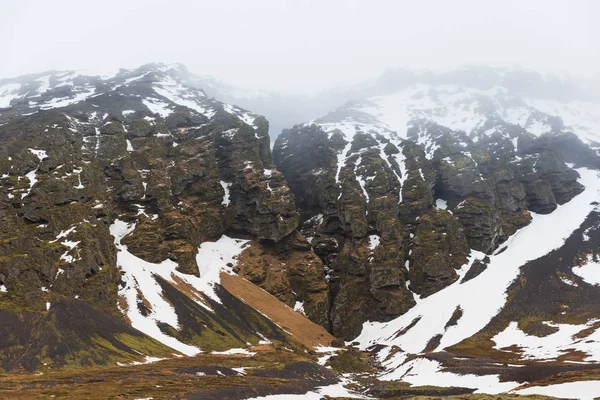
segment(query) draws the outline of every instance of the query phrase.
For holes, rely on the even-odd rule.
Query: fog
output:
[[[600,68],[600,52],[597,40],[600,36],[600,24],[595,23],[600,11],[600,1],[503,0],[499,1],[464,0],[458,1],[324,0],[218,0],[203,1],[161,0],[107,0],[100,2],[68,0],[21,0],[1,3],[0,46],[2,53],[0,78],[53,69],[88,69],[94,71],[115,71],[121,67],[132,68],[148,62],[181,62],[196,74],[213,76],[238,87],[287,93],[315,93],[342,83],[349,83],[375,77],[388,68],[399,67],[443,71],[467,64],[498,66],[521,66],[541,71],[563,71],[576,76],[593,76]]]

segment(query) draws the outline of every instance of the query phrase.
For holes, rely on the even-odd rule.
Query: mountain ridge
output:
[[[343,395],[359,396],[340,387],[351,382],[376,396],[383,391],[417,394],[499,393],[536,390],[536,383],[565,383],[563,374],[587,373],[584,378],[595,379],[597,331],[595,267],[598,263],[600,147],[594,103],[539,100],[496,85],[486,89],[444,82],[408,83],[403,71],[392,71],[340,108],[281,133],[271,152],[268,120],[243,108],[215,100],[201,88],[201,80],[179,65],[150,64],[108,77],[92,77],[70,72],[43,73],[21,78],[18,84],[0,80],[0,183],[0,329],[5,333],[0,351],[0,367],[6,371],[29,371],[53,374],[63,369],[125,365],[154,370],[143,363],[188,364],[219,354],[234,364],[238,358],[290,357],[308,364],[279,366],[321,376],[323,384]],[[327,97],[316,109],[348,93]],[[286,376],[286,372],[270,371],[268,376]],[[457,75],[466,80],[472,70]]]

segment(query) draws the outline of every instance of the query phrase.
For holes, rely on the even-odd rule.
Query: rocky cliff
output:
[[[399,91],[352,102],[325,116],[285,131],[277,138],[274,149],[274,161],[285,176],[294,195],[301,218],[301,230],[325,264],[331,297],[331,328],[333,333],[349,340],[359,334],[364,321],[388,321],[404,313],[421,300],[459,280],[459,269],[475,256],[483,266],[484,255],[493,253],[513,234],[531,222],[533,214],[549,214],[584,191],[574,167],[598,168],[600,161],[595,149],[599,145],[587,136],[582,139],[556,115],[543,112],[503,89],[487,90],[449,86],[416,85]]]
[[[218,271],[233,268],[243,249],[250,253],[257,268],[239,267],[250,280],[267,288],[292,307],[299,301],[310,318],[322,323],[327,320],[328,296],[320,262],[306,241],[295,233],[298,221],[293,195],[271,160],[267,120],[245,110],[207,98],[202,91],[189,84],[190,76],[183,66],[147,65],[135,70],[123,70],[113,78],[90,77],[71,72],[53,72],[0,82],[4,96],[0,116],[0,303],[2,340],[0,366],[7,369],[138,360],[141,354],[158,357],[177,351],[185,353],[241,347],[267,338],[287,341],[286,334],[262,315],[218,287]],[[224,233],[244,239],[234,243]],[[214,248],[201,247],[203,243],[216,243]],[[39,346],[32,348],[26,345],[37,341]]]

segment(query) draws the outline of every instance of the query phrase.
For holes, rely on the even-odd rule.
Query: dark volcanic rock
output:
[[[292,291],[311,299],[307,302],[308,316],[327,325],[327,296],[322,265],[309,246],[295,232],[298,222],[294,199],[282,175],[272,164],[267,120],[244,110],[208,99],[202,91],[187,84],[187,74],[180,69],[151,64],[134,71],[124,71],[109,80],[79,76],[67,90],[60,87],[48,91],[34,101],[18,103],[0,114],[0,276],[7,293],[0,293],[0,311],[7,315],[3,320],[22,319],[25,323],[38,324],[48,316],[47,303],[77,298],[107,318],[122,318],[118,294],[121,274],[116,264],[116,249],[109,228],[116,218],[137,226],[122,242],[132,254],[148,262],[177,261],[179,272],[198,275],[197,255],[200,244],[208,240],[215,240],[225,233],[268,242],[265,253],[296,260],[288,271],[289,284],[281,289],[292,305],[297,300]],[[193,329],[182,327],[180,333],[167,332],[195,345],[209,337],[204,331],[224,336],[200,347],[243,345],[248,341],[257,342],[261,338],[242,326],[242,317],[230,317],[226,310],[220,310],[219,323],[209,323],[210,318],[177,296],[174,288],[171,299],[179,299],[186,311],[178,310],[190,321],[196,321]],[[15,342],[0,348],[0,360],[11,359],[2,365],[18,368],[18,359],[8,347],[22,345],[20,335]],[[162,355],[166,346],[145,347],[142,339],[132,347],[138,356],[122,356],[123,361],[134,360],[147,349]],[[86,359],[88,364],[114,362],[120,356],[103,350]],[[30,365],[43,358],[44,336],[40,336],[40,347],[22,359]],[[57,347],[69,339],[69,333],[52,339]],[[59,366],[74,360],[66,354],[63,358],[51,360]],[[200,318],[220,332],[212,331],[199,322]],[[116,337],[123,328],[118,323],[112,333]],[[149,312],[149,308],[141,299],[138,306]],[[94,343],[91,339],[86,345],[93,352]],[[262,320],[259,316],[252,314],[252,320]],[[93,316],[90,326],[97,322]]]
[[[582,157],[581,165],[593,165],[598,159],[592,150],[572,135],[558,133],[564,126],[561,120],[540,114],[529,123],[548,123],[553,129],[551,133],[535,136],[522,127],[510,124],[491,112],[487,121],[469,134],[443,126],[425,118],[411,120],[406,133],[392,131],[371,113],[361,111],[359,106],[374,107],[368,100],[357,105],[350,103],[311,124],[299,125],[282,133],[277,139],[274,148],[274,161],[285,176],[294,195],[302,222],[302,230],[325,265],[329,287],[331,308],[330,319],[333,333],[349,339],[358,334],[365,320],[387,321],[405,312],[414,305],[413,293],[427,297],[458,280],[457,270],[466,264],[470,248],[490,254],[511,235],[531,222],[530,212],[549,213],[581,192],[583,188],[577,181],[579,174],[564,163],[566,159],[576,162],[560,145],[564,144]],[[482,271],[477,263],[465,279],[471,279]]]

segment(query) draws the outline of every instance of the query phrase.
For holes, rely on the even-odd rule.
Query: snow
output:
[[[124,81],[124,85],[128,85],[133,82],[143,78],[143,77],[147,76],[150,72],[147,72],[143,74],[132,78],[129,78]]]
[[[461,279],[443,290],[421,300],[405,314],[389,322],[366,322],[361,333],[356,339],[361,349],[366,349],[374,344],[397,346],[403,350],[385,360],[385,356],[389,354],[389,348],[380,352],[379,357],[387,369],[389,378],[400,377],[394,372],[404,361],[408,354],[420,354],[432,337],[441,334],[441,340],[437,350],[453,345],[473,335],[485,326],[498,312],[505,303],[507,295],[505,290],[518,275],[521,266],[527,262],[538,258],[561,246],[573,231],[577,229],[594,208],[593,202],[600,196],[600,179],[596,171],[581,168],[577,170],[581,176],[580,181],[586,188],[583,192],[567,203],[558,207],[553,213],[546,215],[533,214],[531,224],[519,230],[506,241],[507,249],[499,254],[491,255],[487,269],[475,278],[464,283],[460,283]],[[456,325],[446,329],[445,325],[459,305],[464,312]],[[483,259],[484,253],[472,251],[467,265],[458,270],[460,277],[464,276],[470,265],[476,258]],[[396,334],[417,319],[419,320],[403,335]],[[429,384],[436,384],[435,376],[429,376],[428,380]],[[543,242],[538,239],[544,237]]]
[[[294,311],[299,313],[303,315],[306,315],[304,309],[304,303],[302,302],[296,301],[296,302],[293,309]]]
[[[235,106],[228,104],[223,104],[224,111],[230,114],[234,115],[251,127],[256,128],[254,123],[257,117]],[[260,138],[255,131],[255,136],[258,140]]]
[[[70,98],[71,97],[55,98],[45,103],[41,103],[39,106],[40,109],[45,110],[64,107],[78,103],[84,101],[90,97],[95,93],[96,89],[95,87],[83,87],[79,93],[76,93],[74,97]]]
[[[448,204],[446,200],[440,199],[438,198],[436,201],[436,207],[440,209],[447,210],[448,206]]]
[[[160,272],[170,272],[175,270],[177,264],[170,260],[166,260],[160,264],[154,264],[143,261],[127,251],[127,246],[121,244],[121,239],[134,230],[136,225],[127,225],[124,221],[116,220],[110,227],[111,234],[115,239],[115,244],[118,250],[117,263],[125,273],[122,278],[126,285],[119,290],[119,295],[125,298],[128,305],[126,312],[131,324],[135,328],[180,352],[191,356],[199,353],[201,349],[183,343],[178,340],[163,333],[158,326],[157,322],[171,325],[176,330],[179,326],[175,311],[162,295],[162,290],[153,274],[164,276]],[[149,315],[145,316],[140,313],[137,306],[138,302],[138,289],[143,294],[145,301],[151,308]]]
[[[56,240],[50,242],[50,243],[54,243],[63,238],[65,238],[69,236],[72,233],[76,231],[76,227],[74,226],[65,231],[61,231],[56,237]]]
[[[257,353],[251,352],[245,349],[239,348],[234,348],[224,351],[212,351],[211,354],[220,355],[235,355],[240,354],[249,356],[253,356]]]
[[[33,154],[37,156],[40,162],[47,158],[48,158],[47,153],[45,150],[41,150],[33,149],[29,148],[28,150]]]
[[[596,103],[581,101],[560,102],[560,101],[545,99],[525,98],[524,101],[533,109],[549,115],[560,116],[566,127],[573,131],[585,142],[590,143],[600,141],[600,104]]]
[[[130,140],[128,139],[126,139],[127,149],[128,152],[133,152],[134,150],[134,149]]]
[[[369,98],[370,105],[366,106],[360,109],[376,116],[379,120],[398,132],[400,136],[406,138],[407,128],[415,119],[422,118],[429,119],[455,130],[461,130],[469,132],[482,125],[487,118],[477,111],[478,102],[477,97],[482,94],[486,94],[492,96],[503,89],[497,88],[486,91],[463,87],[456,85],[446,85],[434,87],[424,84],[416,84],[389,95]]]
[[[50,308],[51,307],[51,303],[50,302],[46,302],[46,310],[48,311]]]
[[[542,121],[532,121],[532,122],[525,125],[526,130],[531,133],[537,136],[539,136],[550,131],[551,130],[551,126],[546,123]]]
[[[591,285],[600,285],[600,262],[594,260],[591,255],[588,255],[587,263],[583,264],[583,265],[572,268],[572,272],[580,277],[587,283]]]
[[[221,204],[227,207],[231,204],[230,198],[230,188],[232,185],[232,183],[224,182],[225,181],[220,181],[220,185],[222,186],[224,192],[223,199]]]
[[[231,139],[232,138],[233,138],[238,131],[240,129],[236,128],[232,128],[222,132],[222,135]]]
[[[403,381],[416,386],[423,386],[432,385],[440,387],[461,387],[477,389],[476,393],[498,394],[510,390],[519,385],[517,382],[500,382],[498,375],[484,375],[482,376],[470,374],[457,374],[440,370],[440,364],[436,361],[431,360],[424,358],[417,358],[406,363],[399,368],[392,374],[381,377],[385,380],[394,380],[401,377]]]
[[[25,192],[21,194],[21,198],[23,199],[30,194],[31,191],[34,185],[38,182],[37,179],[37,170],[38,168],[35,169],[26,174],[26,178],[27,178],[29,182],[29,186]]]
[[[165,358],[160,358],[156,357],[146,356],[144,361],[134,361],[130,363],[123,363],[117,362],[118,367],[119,366],[124,366],[141,365],[150,364],[167,359]]]
[[[368,399],[368,397],[358,394],[345,388],[344,385],[347,385],[350,381],[346,378],[342,378],[341,382],[331,385],[318,387],[316,390],[308,392],[304,394],[281,394],[250,398],[246,400],[321,400],[324,396],[337,397],[351,398]]]
[[[345,166],[347,158],[348,158],[348,154],[350,151],[352,144],[350,141],[338,154],[337,157],[337,169],[336,173],[335,180],[336,183],[340,183],[339,177],[341,172],[342,167]]]
[[[514,393],[521,395],[532,395],[534,394],[550,396],[567,399],[592,400],[600,396],[600,381],[596,380],[591,380],[589,381],[584,381],[570,382],[546,386],[535,386],[528,388],[515,391]]]
[[[344,351],[346,350],[342,348],[323,346],[319,346],[315,347],[315,352],[325,355],[320,356],[317,361],[319,365],[325,366],[329,359],[335,355],[340,351]]]
[[[79,249],[77,252],[77,258],[76,258],[71,255],[69,255],[69,252],[76,248],[81,242],[80,241],[76,241],[78,242],[66,240],[61,242],[62,245],[68,248],[68,249],[65,253],[61,255],[60,259],[64,261],[69,264],[71,264],[75,261],[79,261],[81,258],[79,255]],[[51,242],[52,243],[57,241],[61,237],[57,237],[57,239],[56,240]],[[66,237],[70,232],[64,236],[62,237]],[[62,236],[62,231],[61,233],[59,236]],[[74,231],[74,229],[70,231]]]
[[[188,108],[194,110],[210,119],[214,116],[216,112],[209,105],[203,92],[192,88],[186,87],[169,77],[165,77],[162,81],[156,83],[156,84],[153,88],[156,93],[174,103]]]
[[[308,219],[305,223],[306,224],[308,224],[318,226],[323,222],[323,214],[317,214]]]
[[[369,238],[369,248],[370,250],[374,250],[379,246],[380,242],[380,236],[376,235],[370,235]]]
[[[233,265],[237,263],[236,259],[246,246],[248,242],[247,240],[235,239],[223,235],[217,242],[205,242],[201,244],[196,258],[199,268],[201,282],[205,283],[211,288],[204,288],[203,292],[214,300],[220,303],[221,301],[214,292],[212,288],[213,284],[219,282],[219,276],[221,272],[232,273],[232,267],[227,266],[229,263]]]
[[[25,192],[21,194],[23,200],[27,195],[29,195],[34,185],[38,182],[37,177],[37,170],[40,168],[38,163],[38,167],[26,174],[26,176],[29,182],[29,187]],[[39,158],[40,164],[44,159],[48,158],[47,154],[45,150],[41,150],[33,149],[29,148],[28,150],[33,154]]]
[[[42,94],[46,92],[49,88],[50,86],[49,79],[50,81],[50,76],[44,76],[46,77],[42,77],[35,80],[41,83],[37,91],[38,94]]]
[[[3,284],[4,285],[0,285],[0,293],[6,293],[7,291],[7,289],[5,285]]]
[[[18,93],[22,85],[15,83],[11,83],[0,86],[0,108],[6,108],[10,107],[10,102],[14,99],[19,97]]]
[[[566,277],[562,276],[559,276],[560,280],[564,283],[571,286],[577,287],[580,285],[574,281]]]
[[[74,169],[73,172],[74,173],[77,175],[78,179],[78,185],[73,187],[76,189],[84,189],[84,185],[82,183],[81,176],[82,170],[80,169]]]
[[[161,288],[155,277],[159,276],[175,285],[183,283],[188,285],[197,292],[203,294],[220,303],[220,300],[214,291],[214,285],[219,282],[219,276],[221,272],[231,273],[232,268],[226,264],[235,265],[235,259],[246,245],[247,241],[223,236],[216,242],[205,242],[200,246],[196,260],[199,267],[200,277],[181,273],[177,269],[178,264],[169,259],[157,264],[144,261],[129,252],[126,245],[121,244],[121,240],[135,229],[136,224],[128,224],[123,221],[117,220],[110,226],[110,233],[114,238],[117,249],[117,264],[124,273],[122,278],[125,284],[119,291],[119,295],[127,302],[127,309],[123,311],[129,319],[133,327],[158,340],[168,346],[186,355],[194,355],[199,353],[200,349],[194,346],[188,345],[162,332],[157,323],[165,323],[178,330],[179,324],[177,315],[171,304],[164,298]],[[138,308],[138,303],[140,294],[144,297],[144,302],[149,310],[147,315],[142,315]],[[199,294],[195,300],[200,305],[210,310]]]
[[[251,368],[249,367],[238,367],[234,368],[230,368],[234,371],[238,372],[239,375],[246,375],[246,370]]]
[[[141,101],[153,114],[159,114],[162,118],[166,118],[173,112],[169,104],[163,101],[153,98],[148,98]]]
[[[543,337],[539,337],[526,334],[518,328],[518,323],[513,321],[509,325],[505,330],[499,333],[492,339],[496,344],[494,348],[499,349],[516,345],[519,347],[522,353],[522,359],[529,360],[552,360],[557,358],[564,354],[574,351],[579,351],[589,354],[583,361],[592,362],[596,362],[600,361],[600,332],[597,331],[588,336],[581,338],[575,336],[582,331],[588,329],[595,324],[599,320],[592,320],[587,323],[581,325],[557,324],[549,322],[545,322],[547,326],[558,328],[556,332]]]

